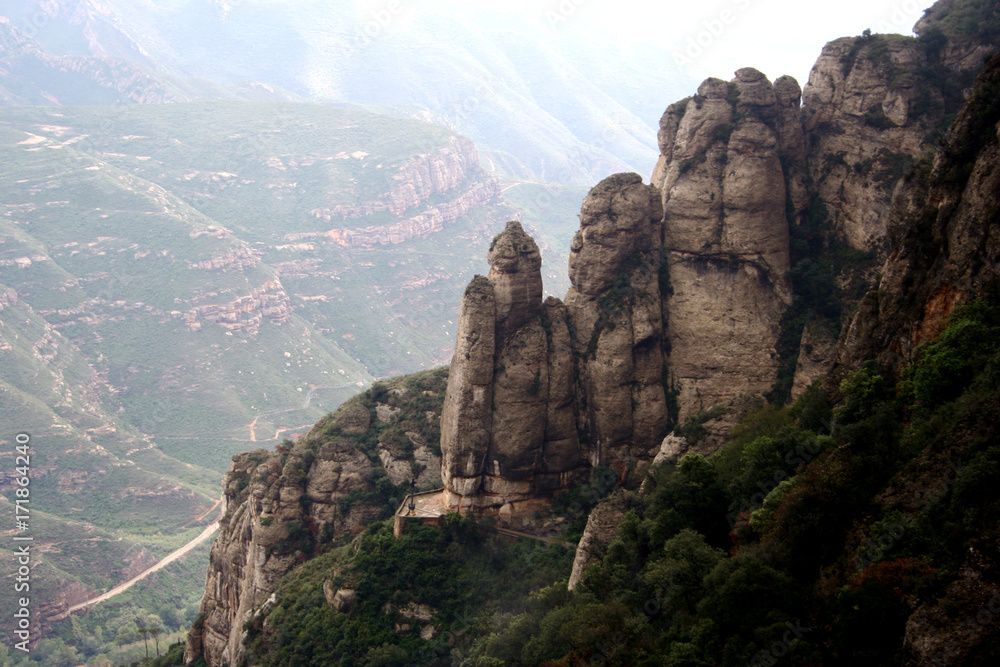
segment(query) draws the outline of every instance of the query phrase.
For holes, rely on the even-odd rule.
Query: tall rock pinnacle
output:
[[[792,203],[804,206],[799,184],[802,167],[801,129],[796,112],[798,86],[784,76],[775,87],[757,69],[740,69],[732,82],[708,78],[691,100],[670,106],[661,121],[661,157],[653,181],[661,188],[664,210],[663,239],[672,294],[665,296],[664,306],[670,352],[671,381],[677,391],[681,418],[741,394],[764,394],[773,386],[779,369],[775,347],[780,331],[781,316],[792,299],[783,277],[789,266],[789,237],[786,207],[786,181],[794,181]],[[782,161],[796,169],[796,179],[786,179]]]
[[[450,505],[457,507],[498,507],[531,497],[542,491],[567,485],[565,475],[579,468],[580,458],[572,409],[572,359],[564,306],[555,298],[542,303],[541,259],[537,245],[515,220],[493,240],[488,256],[491,267],[489,277],[476,276],[466,290],[460,310],[456,351],[452,362],[442,418],[442,474]]]
[[[574,334],[573,344],[577,356],[579,382],[578,403],[579,427],[587,442],[585,449],[592,466],[609,465],[623,475],[660,443],[667,420],[663,376],[661,299],[659,285],[660,252],[659,248],[661,209],[659,192],[652,186],[644,185],[638,174],[616,174],[605,179],[587,194],[580,213],[581,228],[572,241],[570,263],[571,288],[566,296],[566,306]]]

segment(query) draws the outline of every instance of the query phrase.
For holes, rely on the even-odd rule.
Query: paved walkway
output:
[[[409,510],[410,495],[406,497],[397,512],[398,516],[412,518],[416,517],[423,518],[434,518],[444,516],[447,512],[443,504],[444,496],[444,489],[414,494],[412,498],[414,502],[414,511]]]
[[[438,518],[448,514],[448,509],[444,503],[445,499],[445,489],[431,491],[414,494],[412,498],[414,505],[413,511],[409,507],[411,497],[408,495],[398,509],[396,515],[401,518]],[[518,538],[530,539],[551,545],[556,545],[568,548],[576,548],[576,543],[556,538],[540,536],[507,528],[498,527],[493,529],[496,533]]]

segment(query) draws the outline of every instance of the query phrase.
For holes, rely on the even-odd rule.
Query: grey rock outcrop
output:
[[[566,475],[579,468],[580,454],[574,423],[571,387],[572,361],[564,308],[555,298],[542,303],[541,261],[538,247],[517,222],[509,222],[506,229],[493,240],[488,256],[491,267],[490,277],[476,276],[465,291],[459,317],[456,350],[451,366],[442,417],[442,478],[452,507],[497,507],[531,497],[543,490],[567,485]]]
[[[935,133],[942,129],[948,115],[957,112],[967,93],[960,88],[970,85],[988,53],[997,49],[996,36],[988,30],[970,29],[969,24],[994,22],[997,10],[985,2],[976,7],[963,1],[945,0],[935,3],[913,27],[920,39],[898,35],[873,35],[837,39],[826,45],[812,70],[803,92],[805,128],[809,137],[809,167],[816,194],[827,203],[833,228],[852,248],[883,251],[894,189],[911,164],[933,149]]]
[[[643,183],[637,174],[617,174],[602,181],[589,192],[580,211],[580,229],[573,239],[569,264],[571,287],[566,298],[566,311],[574,333],[573,344],[578,361],[579,389],[578,428],[586,439],[585,453],[593,466],[608,465],[623,475],[634,468],[637,461],[651,458],[662,437],[667,421],[662,350],[662,314],[659,284],[660,270],[659,242],[661,210],[658,190]]]
[[[423,410],[440,404],[444,389],[443,374],[436,370],[378,384],[369,393],[356,396],[319,422],[293,445],[280,444],[273,453],[263,450],[237,455],[224,479],[225,516],[220,523],[220,533],[212,547],[204,597],[201,604],[202,621],[190,632],[185,653],[188,663],[203,655],[209,665],[239,664],[244,656],[244,624],[272,600],[279,580],[297,564],[310,557],[326,541],[357,534],[384,511],[386,501],[377,482],[392,480],[395,484],[408,486],[415,473],[417,490],[424,491],[439,485],[440,461],[427,441],[438,432],[436,410],[425,420]],[[339,592],[330,585],[325,592],[330,603],[343,610],[350,606],[349,586],[338,580]],[[380,406],[393,415],[389,423],[380,422],[375,414]]]
[[[773,86],[760,72],[746,67],[730,82],[709,78],[687,104],[670,106],[661,122],[661,157],[653,180],[662,192],[663,210],[662,243],[666,252],[666,273],[671,290],[663,299],[671,382],[678,393],[680,419],[741,394],[763,394],[773,386],[779,366],[775,351],[781,317],[792,298],[783,276],[789,267],[789,250],[786,193],[790,186],[802,206],[803,139],[797,115],[796,83],[786,76]],[[783,158],[794,176],[792,187],[782,165]]]
[[[467,496],[479,490],[492,434],[493,382],[494,356],[496,347],[495,326],[496,307],[493,286],[485,277],[476,276],[465,290],[459,314],[456,347],[450,368],[448,384],[442,415],[441,441],[442,459],[442,478],[448,490],[458,496]]]
[[[927,54],[917,40],[896,35],[878,35],[871,37],[841,38],[826,45],[811,72],[803,93],[805,108],[804,121],[810,140],[809,167],[817,195],[827,203],[833,228],[853,249],[878,250],[884,238],[893,189],[908,164],[919,157],[927,146],[925,138],[938,124],[944,111],[944,101],[940,90],[917,73],[928,66]]]
[[[790,397],[793,402],[803,395],[812,383],[825,377],[832,365],[836,352],[836,338],[830,330],[820,322],[810,322],[804,328],[799,349]]]
[[[834,390],[842,377],[862,360],[874,358],[883,365],[897,370],[910,359],[914,347],[937,336],[958,304],[982,295],[1000,283],[1000,230],[997,223],[996,193],[1000,191],[1000,118],[990,109],[1000,89],[1000,60],[991,59],[978,77],[971,99],[953,124],[943,150],[939,151],[930,172],[916,171],[900,187],[894,201],[889,224],[890,253],[882,267],[880,283],[865,295],[838,345],[836,361],[828,379],[828,387]]]
[[[331,537],[358,531],[378,514],[380,508],[374,503],[354,503],[346,513],[338,509],[337,502],[355,492],[372,491],[372,465],[368,458],[349,443],[333,441],[322,445],[314,457],[305,456],[309,443],[320,437],[324,419],[285,456],[260,450],[236,456],[223,481],[227,513],[220,523],[220,533],[212,548],[206,583],[206,594],[201,603],[202,625],[189,633],[185,654],[192,660],[202,654],[210,665],[238,664],[245,655],[243,626],[274,592],[280,580],[304,554],[288,526],[314,525],[318,533],[328,524]]]
[[[442,420],[442,476],[452,507],[498,508],[564,488],[583,477],[591,467],[610,466],[623,478],[654,457],[668,420],[664,383],[662,312],[659,285],[660,194],[634,173],[610,176],[592,189],[582,204],[581,227],[571,246],[570,267],[571,287],[565,303],[551,297],[542,302],[539,250],[516,221],[494,240],[489,252],[490,276],[474,278],[464,295]]]
[[[600,465],[613,467],[619,480],[687,451],[710,453],[775,384],[780,361],[775,353],[783,316],[792,299],[784,276],[790,265],[789,225],[805,224],[817,196],[828,201],[836,232],[857,248],[889,247],[880,283],[862,302],[835,349],[831,332],[810,321],[802,336],[791,395],[798,396],[835,361],[826,383],[829,390],[861,360],[872,358],[899,369],[917,344],[936,335],[957,305],[1000,283],[996,196],[1000,189],[1000,127],[992,103],[1000,90],[1000,57],[990,62],[934,165],[901,182],[891,167],[921,155],[925,132],[937,122],[935,88],[924,89],[917,73],[928,65],[926,50],[911,38],[878,37],[837,40],[826,47],[804,93],[790,76],[771,82],[757,70],[741,68],[731,82],[708,78],[693,97],[668,107],[659,124],[660,158],[649,187],[635,173],[610,176],[590,191],[583,203],[569,264],[572,287],[564,300],[543,299],[538,247],[517,222],[510,223],[489,248],[490,275],[475,277],[464,292],[441,422],[441,474],[448,506],[490,511],[508,519],[518,504],[569,486]],[[377,508],[361,504],[340,515],[337,501],[357,491],[370,491],[379,461],[393,483],[405,483],[419,466],[433,467],[436,459],[426,441],[403,430],[414,451],[401,439],[378,442],[372,459],[339,438],[326,439],[311,461],[304,456],[312,435],[286,455],[252,454],[237,457],[225,483],[230,509],[213,552],[203,610],[206,622],[189,634],[188,659],[202,653],[212,665],[242,660],[242,625],[272,597],[276,582],[300,556],[287,546],[287,523],[331,528],[335,535],[359,529]],[[626,506],[620,492],[598,506],[589,519],[571,575],[570,589],[616,537]],[[954,635],[947,604],[920,609],[907,623],[907,650],[928,658]],[[406,413],[347,405],[331,419],[340,434],[363,433],[374,423],[396,424]],[[433,611],[411,602],[409,607],[386,607],[398,631],[434,635]],[[948,43],[941,48],[941,65],[958,72],[980,52]],[[666,436],[669,423],[714,406],[690,438]],[[351,589],[335,590],[331,581],[323,590],[329,604],[349,609]],[[982,590],[957,587],[953,596],[983,602]]]
[[[599,503],[590,514],[584,532],[577,549],[568,586],[569,590],[574,590],[583,578],[587,568],[602,558],[608,546],[618,535],[619,527],[626,512],[626,506],[623,496],[620,492]]]

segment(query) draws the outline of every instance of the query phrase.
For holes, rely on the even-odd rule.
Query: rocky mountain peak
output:
[[[987,53],[995,49],[1000,35],[993,26],[1000,25],[1000,11],[988,3],[947,2],[937,2],[915,26],[918,38],[899,35],[871,34],[837,39],[825,45],[803,90],[803,124],[809,139],[809,170],[816,194],[828,205],[833,229],[852,248],[879,253],[885,249],[886,229],[894,188],[911,165],[927,153],[961,105]]]
[[[884,366],[898,371],[912,360],[915,348],[921,343],[938,337],[957,305],[999,290],[1000,231],[996,195],[1000,190],[1000,115],[996,101],[1000,92],[1000,61],[995,56],[987,62],[966,105],[956,119],[933,163],[908,176],[897,189],[888,221],[890,252],[881,268],[881,281],[864,297],[839,344],[837,361],[828,379],[829,389],[835,389],[840,379],[863,360],[875,358]]]
[[[596,467],[611,467],[619,480],[637,480],[674,422],[698,415],[718,405],[758,405],[780,377],[779,340],[789,332],[791,232],[811,223],[811,204],[822,202],[832,210],[833,227],[821,229],[827,243],[837,234],[855,247],[874,248],[889,232],[892,253],[883,268],[881,283],[868,293],[841,339],[834,381],[867,357],[898,367],[920,342],[934,336],[957,304],[997,284],[997,142],[998,61],[988,65],[976,93],[935,162],[902,182],[891,166],[906,165],[926,147],[926,134],[945,114],[943,87],[924,86],[933,52],[911,38],[866,35],[827,44],[804,91],[787,75],[772,82],[752,67],[737,71],[732,81],[708,78],[694,96],[671,105],[661,117],[658,139],[661,155],[649,186],[636,174],[617,174],[601,181],[584,199],[568,262],[572,286],[563,300],[542,297],[538,246],[517,222],[510,222],[489,249],[490,275],[474,277],[464,292],[441,418],[441,471],[446,509],[474,510],[530,523],[531,502],[583,480]],[[811,320],[802,328],[799,366],[813,368],[795,379],[800,391],[829,368],[833,334]],[[581,544],[581,554],[613,539],[622,514],[598,511]],[[319,455],[332,468],[352,456],[350,446]],[[665,442],[663,456],[676,456],[691,444],[674,436]],[[228,591],[210,579],[208,597],[224,598]],[[279,516],[280,504],[264,505],[264,514]],[[224,626],[233,638],[243,616]],[[276,484],[293,501],[302,493]],[[358,459],[359,480],[367,461]]]
[[[504,330],[513,331],[539,314],[542,300],[541,257],[537,244],[523,229],[519,221],[510,221],[503,232],[496,236],[491,244],[487,259],[491,267],[489,279],[493,286],[496,299],[496,317],[499,322],[503,321]]]
[[[786,193],[792,192],[793,204],[805,207],[804,139],[798,113],[798,84],[790,77],[783,77],[777,87],[754,68],[742,68],[731,82],[708,78],[686,104],[670,106],[661,121],[661,156],[652,181],[660,190],[663,208],[662,239],[666,262],[665,273],[673,293],[664,295],[663,306],[672,387],[677,393],[681,419],[740,394],[767,393],[776,379],[777,361],[774,350],[780,331],[780,320],[791,298],[784,276],[790,264]]]
[[[617,277],[636,253],[648,252],[658,245],[660,209],[658,199],[637,173],[613,175],[603,180],[590,191],[582,203],[580,215],[580,229],[573,238],[569,263],[570,279],[574,289],[581,294],[596,296],[611,287]]]
[[[490,276],[474,278],[465,292],[460,312],[457,339],[442,416],[442,473],[448,505],[516,515],[518,504],[575,482],[593,466],[610,465],[625,474],[657,447],[666,418],[660,345],[662,326],[658,279],[661,208],[659,193],[635,174],[618,174],[602,181],[586,197],[580,214],[581,226],[573,241],[570,265],[572,285],[566,303],[551,297],[543,302],[538,247],[517,222],[510,222],[489,250]],[[589,443],[581,443],[580,428]]]
[[[732,81],[736,94],[736,111],[742,115],[752,115],[773,129],[776,127],[778,111],[776,94],[771,83],[763,73],[751,67],[740,68],[735,73],[735,77]]]

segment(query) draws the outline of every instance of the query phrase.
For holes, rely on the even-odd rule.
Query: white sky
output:
[[[858,35],[868,27],[874,32],[910,34],[913,25],[933,2],[928,0],[829,0],[822,2],[783,0],[697,0],[693,2],[634,0],[357,0],[365,15],[383,10],[395,3],[394,27],[401,27],[410,12],[448,11],[447,6],[460,6],[462,12],[499,10],[506,19],[515,16],[525,27],[552,34],[579,25],[617,40],[655,43],[683,61],[684,68],[698,81],[712,75],[729,80],[735,70],[747,66],[757,67],[773,80],[783,74],[791,74],[804,85],[811,67],[826,42],[839,37]]]
[[[912,34],[912,27],[933,0],[842,0],[821,2],[780,0],[701,0],[691,3],[637,1],[633,0],[576,0],[580,17],[641,40],[657,42],[685,60],[685,67],[699,78],[714,76],[728,79],[737,68],[755,66],[773,80],[783,74],[792,74],[803,84],[824,43],[840,37],[858,35],[868,27],[874,32]],[[547,3],[548,10],[573,6],[574,0]]]

